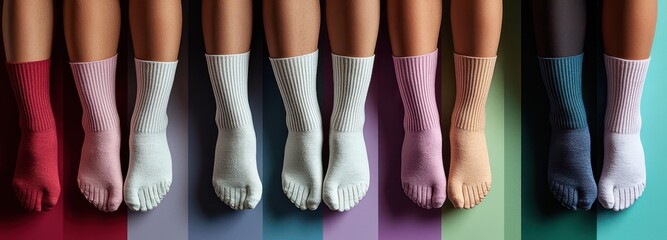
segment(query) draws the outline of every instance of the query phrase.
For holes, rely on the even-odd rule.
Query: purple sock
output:
[[[446,179],[444,171],[442,155],[442,135],[439,120],[439,115],[436,103],[435,88],[435,77],[438,54],[437,50],[429,54],[405,57],[394,57],[394,62],[398,84],[404,107],[404,125],[405,133],[402,150],[401,173],[402,186],[407,196],[421,207],[426,209],[442,207],[446,197]]]

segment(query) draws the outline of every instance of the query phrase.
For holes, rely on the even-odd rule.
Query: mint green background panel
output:
[[[491,190],[481,204],[469,210],[454,209],[449,201],[445,206],[442,215],[442,239],[520,239],[520,190],[520,172],[521,104],[520,83],[521,79],[520,62],[521,26],[520,22],[521,16],[520,1],[504,1],[503,27],[494,75],[486,107],[486,134],[492,174],[492,183]],[[441,34],[441,101],[441,122],[443,129],[443,152],[447,171],[450,156],[448,136],[451,114],[455,99],[455,81],[451,25],[449,14],[449,1],[443,1],[443,18]]]
[[[667,169],[667,142],[665,138],[667,134],[667,99],[665,93],[667,89],[667,3],[660,1],[658,23],[651,56],[651,60],[642,98],[641,108],[642,116],[642,126],[641,137],[645,152],[647,172],[647,186],[643,194],[634,205],[623,211],[615,212],[601,208],[598,209],[597,226],[599,239],[611,240],[622,239],[660,239],[665,237],[661,233],[666,232],[667,224],[665,218],[667,214],[667,174],[664,173]]]

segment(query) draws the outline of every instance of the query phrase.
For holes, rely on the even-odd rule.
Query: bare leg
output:
[[[417,1],[411,0],[387,0],[388,22],[393,55],[399,57],[421,55],[435,51],[437,47],[442,15],[442,0],[421,0]]]
[[[286,124],[289,132],[285,146],[285,153],[282,174],[282,184],[284,192],[295,206],[303,210],[308,209],[313,210],[317,208],[321,201],[323,171],[322,166],[322,124],[318,101],[316,84],[317,78],[318,53],[317,49],[320,24],[320,0],[263,0],[264,25],[271,62],[282,97],[286,112]]]
[[[450,133],[451,153],[451,159],[448,190],[448,194],[454,206],[458,208],[471,208],[479,204],[489,191],[491,183],[491,172],[484,130],[485,126],[485,110],[486,102],[491,83],[499,41],[502,21],[502,0],[451,0],[451,18],[453,34],[455,55],[456,89],[456,100],[452,116]]]
[[[167,109],[169,98],[175,75],[181,36],[182,18],[181,0],[131,0],[129,9],[130,15],[130,25],[135,55],[135,63],[137,75],[137,97],[131,122],[130,137],[130,158],[128,172],[124,186],[124,198],[126,203],[131,210],[147,211],[156,207],[167,193],[171,184],[172,176],[172,160],[166,136],[167,124]]]
[[[533,0],[533,15],[537,46],[538,55],[542,57],[564,57],[577,55],[582,53],[584,48],[586,25],[586,0]]]
[[[605,54],[625,59],[636,60],[647,59],[650,55],[654,37],[657,19],[657,0],[638,1],[624,0],[605,0],[603,3],[603,35]]]
[[[250,107],[248,103],[248,74],[252,27],[252,0],[204,0],[202,6],[202,21],[207,55],[206,56],[211,83],[216,101],[216,121],[218,129],[218,135],[215,153],[215,162],[213,168],[213,184],[216,194],[222,201],[233,209],[238,210],[255,208],[261,198],[262,192],[262,186],[257,169],[256,142]]]
[[[83,126],[85,134],[79,165],[77,182],[81,191],[88,201],[103,211],[115,211],[120,205],[122,201],[122,187],[123,183],[120,160],[120,122],[116,105],[115,90],[116,56],[120,31],[120,5],[118,0],[90,1],[82,0],[65,0],[64,5],[64,30],[74,78],[82,105],[83,113]]]
[[[42,0],[5,0],[3,6],[3,38],[7,62],[29,62],[49,59],[51,54],[53,25],[53,2]]]
[[[182,13],[180,0],[131,0],[129,9],[130,13],[130,25],[135,57],[142,60],[159,61],[176,61],[178,56],[182,29]]]
[[[352,0],[343,0],[337,1],[327,0],[326,4],[328,31],[332,52],[335,54],[353,57],[368,57],[374,54],[378,34],[380,17],[380,0],[364,0],[360,1]]]
[[[326,5],[329,38],[331,42],[333,65],[334,104],[331,119],[329,142],[330,147],[328,168],[323,187],[323,199],[330,209],[340,211],[348,210],[355,206],[365,195],[370,184],[370,173],[365,142],[363,132],[364,120],[365,108],[365,101],[371,79],[373,67],[375,46],[378,33],[380,13],[380,0],[328,0]]]
[[[502,20],[502,0],[452,0],[451,5],[451,18],[455,52],[462,55],[480,57],[495,57],[497,53],[501,30]]]
[[[81,0],[66,0],[64,3],[64,25],[65,35],[70,61],[75,62],[90,62],[110,58],[116,54],[119,40],[120,30],[120,5],[118,0],[88,1]]]
[[[607,73],[607,104],[605,116],[604,147],[604,163],[598,186],[598,199],[603,207],[617,211],[628,208],[642,195],[646,182],[646,172],[644,152],[640,137],[641,123],[640,105],[642,92],[648,68],[657,19],[658,0],[635,1],[621,0],[604,0],[603,5],[603,36],[605,52],[605,62]]]
[[[252,30],[252,0],[204,0],[202,3],[202,21],[205,46],[207,54],[214,54],[218,55],[225,54],[235,54],[248,52],[250,49]]]
[[[12,183],[19,201],[25,208],[31,211],[37,211],[48,210],[55,206],[60,196],[60,185],[58,167],[58,147],[56,126],[50,100],[50,60],[52,40],[53,18],[53,1],[35,0],[5,0],[3,6],[3,35],[7,62],[6,66],[19,110],[19,121],[21,129],[21,138],[18,151],[16,165]]]
[[[273,58],[283,58],[302,55],[314,52],[317,48],[320,26],[320,5],[318,0],[264,0],[263,4],[264,24],[269,52],[269,55]]]

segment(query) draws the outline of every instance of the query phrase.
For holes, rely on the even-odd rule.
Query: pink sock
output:
[[[444,171],[442,155],[442,136],[439,121],[439,115],[436,103],[435,86],[435,77],[438,54],[437,50],[431,53],[419,56],[401,57],[394,57],[394,64],[400,92],[403,102],[405,114],[404,119],[405,138],[403,142],[401,168],[401,178],[404,191],[409,198],[421,207],[428,209],[441,207],[446,199],[446,179]]]
[[[77,180],[80,189],[88,201],[103,211],[115,211],[122,201],[122,186],[123,182],[120,163],[120,129],[119,118],[116,106],[115,88],[116,56],[101,61],[70,63],[83,109],[82,125],[85,132],[85,138],[82,148]]]

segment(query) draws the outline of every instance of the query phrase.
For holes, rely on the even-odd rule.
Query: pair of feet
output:
[[[133,132],[130,137],[130,163],[127,176],[123,185],[120,161],[120,129],[116,128],[97,132],[90,132],[86,134],[82,149],[77,181],[81,192],[88,201],[100,210],[110,212],[117,210],[124,198],[125,202],[130,209],[136,211],[147,211],[156,208],[169,190],[172,178],[171,157],[165,132],[149,133]]]
[[[82,150],[77,180],[81,192],[89,202],[102,211],[111,212],[117,210],[125,195],[125,201],[130,209],[145,211],[150,210],[157,206],[169,190],[171,179],[171,158],[165,133],[134,133],[130,140],[131,153],[129,170],[124,186],[120,164],[120,129],[116,128],[99,132],[88,133],[85,138]],[[51,129],[46,131],[34,132],[24,132],[21,139],[13,184],[15,191],[20,202],[26,209],[39,212],[51,209],[57,204],[61,191],[58,169],[58,147],[56,129]]]
[[[292,203],[301,210],[314,210],[318,208],[323,199],[331,210],[342,211],[347,211],[359,203],[366,193],[369,187],[369,169],[363,132],[343,132],[331,131],[329,138],[330,148],[330,157],[327,173],[323,181],[322,150],[323,135],[321,130],[299,131],[290,131],[286,142],[282,176],[282,185],[283,191]],[[255,152],[255,136],[254,131],[251,126],[232,129],[223,129],[219,131],[216,149],[216,158],[213,176],[213,186],[219,198],[233,209],[238,210],[255,208],[261,198],[262,192],[262,185],[257,170]]]
[[[604,208],[620,211],[629,207],[642,195],[646,182],[646,174],[643,149],[639,134],[628,134],[616,133],[609,131],[605,132],[604,141],[604,163],[601,175],[597,186],[593,174],[591,164],[590,134],[588,128],[581,129],[556,130],[552,132],[549,162],[549,172],[548,176],[549,186],[555,198],[565,207],[572,210],[582,209],[586,210],[590,209],[596,198]]]
[[[442,135],[439,127],[416,132],[406,131],[403,142],[401,168],[402,187],[406,195],[419,206],[426,209],[441,208],[448,195],[454,207],[467,209],[472,208],[481,203],[490,190],[491,182],[491,174],[486,141],[484,131],[472,131],[462,129],[452,126],[450,133],[451,155],[449,182],[446,178],[442,158]]]

